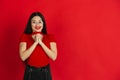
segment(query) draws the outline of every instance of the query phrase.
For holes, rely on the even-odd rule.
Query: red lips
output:
[[[39,30],[41,27],[39,26],[35,26],[35,29]]]

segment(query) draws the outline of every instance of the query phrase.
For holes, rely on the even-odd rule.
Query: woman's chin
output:
[[[36,30],[33,32],[41,32],[41,30]]]

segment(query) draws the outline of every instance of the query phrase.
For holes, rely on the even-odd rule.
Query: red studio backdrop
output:
[[[35,11],[39,11],[43,13],[45,17],[46,20],[48,33],[53,34],[55,35],[57,43],[58,51],[58,56],[56,61],[50,61],[51,65],[52,73],[53,80],[120,80],[120,1],[118,0],[1,0],[0,3],[0,58],[0,80],[23,80],[24,71],[24,67],[25,67],[22,61],[20,60],[19,55],[19,41],[20,37],[24,30],[29,17],[31,13]]]

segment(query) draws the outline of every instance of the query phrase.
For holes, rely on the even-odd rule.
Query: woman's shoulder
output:
[[[29,40],[30,34],[27,34],[23,33],[20,38],[21,43],[22,42],[27,40],[28,38]]]
[[[45,34],[46,37],[51,38],[55,36],[52,34]]]
[[[53,34],[46,34],[45,36],[52,42],[56,42],[55,37]]]

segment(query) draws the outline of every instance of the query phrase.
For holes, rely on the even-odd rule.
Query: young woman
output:
[[[21,60],[25,62],[26,63],[26,67],[24,75],[24,80],[52,80],[51,74],[50,70],[49,59],[56,60],[57,54],[57,49],[55,40],[53,35],[47,34],[46,25],[44,17],[40,12],[35,12],[33,13],[32,13],[29,19],[25,30],[22,36],[21,35],[20,44],[19,51]]]

